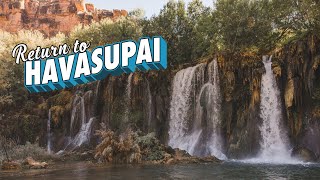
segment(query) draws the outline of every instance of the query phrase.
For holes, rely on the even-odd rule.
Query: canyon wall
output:
[[[59,151],[65,146],[66,140],[80,132],[83,120],[80,110],[76,118],[72,118],[74,109],[80,108],[73,103],[78,96],[84,97],[83,111],[91,116],[84,121],[89,122],[90,118],[94,118],[90,134],[92,145],[100,141],[93,136],[94,130],[98,128],[100,123],[104,123],[108,128],[120,133],[129,128],[145,134],[153,131],[163,143],[168,144],[170,137],[171,108],[175,106],[179,109],[180,105],[172,102],[174,77],[178,74],[190,72],[185,68],[194,67],[200,71],[190,75],[190,96],[181,90],[181,96],[191,98],[187,101],[189,110],[185,112],[187,132],[193,131],[194,126],[201,124],[201,127],[209,122],[204,115],[200,120],[197,114],[197,105],[206,101],[198,101],[197,98],[203,84],[209,80],[213,59],[217,60],[220,82],[221,114],[216,128],[221,129],[221,141],[223,151],[228,158],[244,159],[256,156],[261,148],[261,141],[262,135],[260,129],[262,125],[261,110],[262,77],[266,70],[262,61],[262,57],[230,54],[221,54],[215,57],[209,57],[196,64],[183,65],[182,69],[176,70],[169,69],[165,71],[150,71],[145,73],[137,72],[130,76],[125,74],[118,77],[109,77],[101,81],[62,91],[46,101],[47,105],[43,110],[43,137],[40,142],[45,147],[47,142],[46,138],[47,116],[50,108],[52,115],[52,126],[54,150]],[[319,116],[320,100],[320,70],[319,66],[320,58],[319,38],[311,35],[306,38],[289,44],[274,54],[272,61],[272,69],[279,92],[280,123],[282,127],[281,133],[285,134],[289,140],[287,145],[294,154],[304,153],[313,159],[318,159],[320,154],[320,130]],[[183,78],[189,77],[189,75],[183,74]],[[74,128],[69,128],[72,123]]]
[[[84,24],[88,24],[94,21],[100,21],[101,19],[108,18],[113,19],[128,15],[127,11],[123,10],[114,10],[112,11],[95,9],[94,5],[89,3],[85,3],[84,0],[0,0],[0,29],[10,32],[16,32],[22,29],[29,29],[38,30],[42,32],[47,36],[52,36],[60,32],[64,33],[68,33],[77,25],[81,23]]]

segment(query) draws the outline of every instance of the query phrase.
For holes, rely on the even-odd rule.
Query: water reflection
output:
[[[34,170],[12,171],[1,171],[0,175],[0,179],[62,179],[60,180],[69,179],[79,180],[86,179],[128,179],[132,180],[137,179],[240,179],[300,179],[304,178],[319,179],[320,177],[319,164],[299,165],[283,165],[249,164],[238,162],[226,162],[221,164],[200,164],[178,165],[129,165],[101,166],[88,163],[58,164],[46,170]]]

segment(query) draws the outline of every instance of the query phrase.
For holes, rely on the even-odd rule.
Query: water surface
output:
[[[320,179],[320,164],[282,165],[260,164],[247,164],[239,162],[226,162],[221,164],[199,164],[177,165],[132,165],[102,166],[85,163],[63,164],[55,165],[49,169],[43,170],[27,170],[15,172],[14,171],[2,172],[0,174],[0,179],[59,179],[63,180],[76,179],[128,179],[132,180],[137,179]]]

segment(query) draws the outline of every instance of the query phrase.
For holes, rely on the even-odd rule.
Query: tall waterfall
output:
[[[274,163],[278,164],[293,163],[299,163],[291,157],[291,151],[288,145],[289,144],[287,135],[281,124],[282,114],[280,99],[280,94],[279,90],[277,86],[276,80],[271,67],[272,63],[271,61],[272,55],[269,59],[267,56],[263,56],[263,61],[265,68],[266,72],[262,77],[261,98],[260,111],[260,116],[262,120],[262,124],[259,128],[261,133],[260,148],[261,146],[260,152],[257,158],[251,159],[250,158],[249,162],[260,163]]]
[[[276,82],[271,66],[272,64],[271,60],[271,56],[268,60],[268,57],[264,55],[263,60],[266,72],[262,77],[261,98],[261,103],[260,107],[261,113],[260,115],[263,121],[263,122],[260,128],[262,138],[260,143],[261,149],[261,153],[260,158],[264,159],[268,161],[286,161],[291,159],[291,153],[287,145],[288,143],[286,133],[281,127],[281,119],[282,115],[280,99],[280,93],[278,88]]]
[[[223,146],[220,127],[221,127],[221,104],[220,83],[218,68],[218,65],[216,59],[210,63],[208,69],[209,80],[208,101],[206,105],[208,109],[207,112],[207,116],[209,120],[211,120],[209,124],[207,124],[209,128],[209,151],[211,155],[215,155],[217,157],[221,159],[226,159],[226,156],[222,153],[223,149]]]
[[[191,104],[190,105],[191,98],[190,98],[192,90],[192,81],[195,75],[195,73],[200,66],[199,64],[198,66],[192,67],[187,68],[180,71],[176,74],[173,80],[173,88],[172,97],[170,105],[170,121],[169,138],[169,142],[168,144],[174,148],[179,148],[187,151],[190,153],[192,153],[202,131],[195,133],[193,131],[191,135],[188,131],[189,130],[188,125],[188,112],[190,108]]]
[[[50,108],[48,113],[47,128],[47,152],[50,153],[51,153],[51,111]]]
[[[208,65],[208,71],[207,78],[205,72],[206,65],[202,64],[179,71],[175,76],[173,80],[173,89],[170,107],[170,115],[169,142],[168,144],[174,148],[178,148],[188,151],[191,155],[204,156],[213,155],[221,159],[226,159],[226,156],[222,153],[223,147],[222,138],[220,134],[220,109],[221,101],[220,97],[219,78],[217,62],[216,59]],[[206,83],[204,80],[208,79]]]

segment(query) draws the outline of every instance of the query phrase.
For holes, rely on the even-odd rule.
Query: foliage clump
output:
[[[157,138],[156,139],[155,133],[150,133],[144,136],[138,137],[136,141],[139,146],[142,150],[142,156],[144,161],[156,161],[164,159],[166,154],[164,144],[163,146]]]
[[[97,145],[96,150],[95,158],[100,160],[104,162],[115,163],[137,163],[144,162],[159,161],[164,159],[166,154],[165,147],[160,141],[156,138],[154,133],[150,133],[144,136],[138,136],[139,133],[133,132],[129,130],[121,135],[116,135],[113,131],[102,128],[95,133],[102,139],[99,145]]]
[[[0,134],[9,138],[17,140],[19,144],[24,144],[27,140],[33,144],[41,131],[41,121],[42,117],[40,112],[43,107],[45,107],[44,102],[47,95],[45,94],[29,94],[24,85],[24,72],[23,63],[15,64],[15,60],[11,56],[12,49],[19,43],[25,43],[30,51],[38,46],[45,47],[61,44],[65,38],[65,34],[58,34],[55,36],[47,39],[40,31],[22,30],[16,33],[10,33],[0,30],[0,130],[1,128]],[[39,104],[42,104],[42,107],[38,107]]]
[[[141,31],[142,31],[141,27],[138,23],[138,21],[130,17],[123,17],[116,20],[104,19],[98,22],[94,22],[89,25],[82,25],[76,26],[70,34],[70,36],[66,39],[67,43],[72,45],[76,39],[80,39],[82,41],[90,42],[92,48],[103,45],[107,44],[111,44],[117,42],[130,39],[137,40],[142,36]]]
[[[113,131],[102,129],[104,130],[99,130],[95,133],[102,139],[102,142],[96,147],[96,151],[95,158],[98,159],[103,162],[116,163],[140,163],[141,161],[141,153],[139,145],[135,143],[136,137],[137,139],[137,134],[136,134],[131,131],[126,132],[126,133],[121,136],[116,136],[114,132]]]
[[[16,142],[10,139],[4,138],[6,137],[0,137],[0,144],[1,148],[0,155],[0,162],[16,160],[20,160],[20,161],[24,160],[29,157],[33,157],[34,159],[43,160],[48,160],[57,159],[57,158],[54,154],[50,154],[43,148],[36,144],[31,144],[30,142],[26,142],[26,144],[22,145],[17,144]]]

